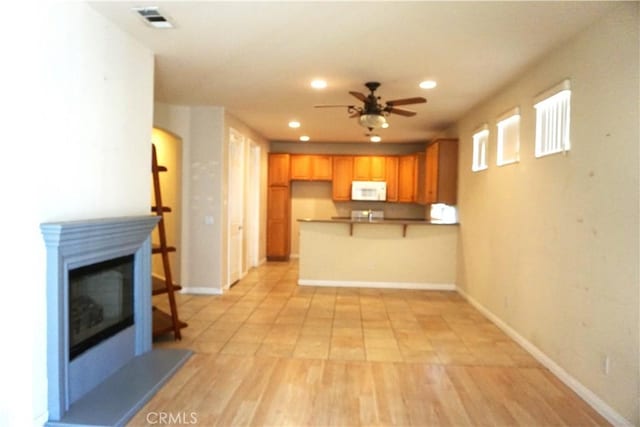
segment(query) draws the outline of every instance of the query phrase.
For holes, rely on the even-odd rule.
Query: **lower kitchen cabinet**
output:
[[[267,246],[266,251],[268,260],[288,260],[290,253],[290,186],[270,186],[268,190],[267,225]]]

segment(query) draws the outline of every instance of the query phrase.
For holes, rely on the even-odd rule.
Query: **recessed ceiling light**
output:
[[[300,122],[296,121],[290,121],[288,124],[289,127],[292,128],[299,128],[301,126]]]
[[[386,122],[382,124],[381,127],[382,128],[388,128],[390,126],[388,122]]]
[[[381,141],[381,137],[377,135],[374,135],[370,137],[370,141],[376,143]]]
[[[310,140],[310,137],[306,135],[304,135],[299,137],[299,140],[303,142],[306,142]]]
[[[431,89],[436,87],[437,86],[437,82],[432,80],[424,80],[426,81],[422,81],[419,85],[420,88],[425,89]]]
[[[321,79],[314,79],[311,83],[311,87],[315,89],[323,89],[327,87],[327,83],[325,80]]]

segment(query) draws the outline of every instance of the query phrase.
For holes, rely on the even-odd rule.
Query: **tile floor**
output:
[[[420,362],[436,364],[531,367],[539,367],[539,363],[455,292],[345,288],[305,287],[297,285],[297,263],[268,263],[252,271],[222,296],[178,295],[179,317],[190,325],[183,330],[183,340],[175,343],[170,334],[157,341],[156,347],[187,347],[198,353],[249,356],[289,357],[293,358],[393,362]],[[166,306],[166,296],[156,296],[154,302],[161,307]]]
[[[128,424],[132,427],[154,425],[158,414],[176,416],[172,425],[181,425],[182,416],[196,416],[198,425],[323,426],[332,425],[481,426],[606,426],[607,422],[575,394],[455,292],[309,287],[297,286],[297,263],[268,263],[252,271],[222,296],[178,295],[181,318],[190,323],[177,343],[170,334],[157,341],[155,347],[187,347],[196,353]],[[166,296],[155,297],[156,306],[166,305]]]

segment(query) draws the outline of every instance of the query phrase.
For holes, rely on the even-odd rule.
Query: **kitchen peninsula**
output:
[[[299,285],[411,289],[454,290],[456,281],[456,265],[458,230],[457,224],[447,224],[423,220],[396,220],[392,219],[370,220],[333,218],[335,219],[299,219],[300,238]]]
[[[399,234],[405,245],[416,238],[417,230],[437,226],[424,220],[435,205],[441,204],[455,207],[457,188],[457,151],[458,141],[454,139],[437,139],[424,144],[406,144],[369,147],[368,149],[322,144],[301,146],[285,143],[272,145],[273,150],[268,157],[267,213],[267,260],[272,261],[288,260],[290,256],[302,256],[299,245],[301,233],[309,227],[294,219],[301,218],[330,218],[348,215],[354,211],[369,209],[383,210],[386,218],[412,218],[411,224],[395,225],[387,221],[381,224],[357,224],[343,225],[337,229],[346,232],[349,237],[358,238],[372,226],[379,232],[389,229]],[[382,199],[369,197],[383,188],[377,184],[386,187],[386,196]],[[354,195],[354,185],[357,181],[365,185],[358,195]],[[329,228],[339,225],[339,221],[326,223],[323,227]],[[457,227],[443,226],[453,229],[457,231]]]

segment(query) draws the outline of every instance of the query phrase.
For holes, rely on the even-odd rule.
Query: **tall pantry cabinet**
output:
[[[267,222],[267,260],[288,260],[290,253],[290,166],[290,154],[275,154],[271,153],[269,157],[268,173]]]

